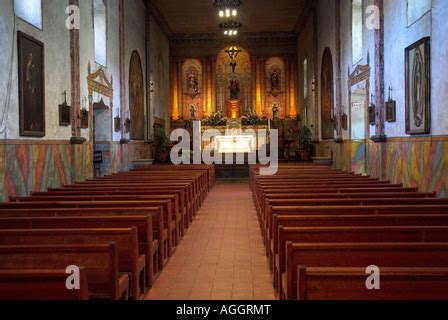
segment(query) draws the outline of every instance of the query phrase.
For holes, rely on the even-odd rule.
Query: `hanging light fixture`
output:
[[[220,29],[223,30],[225,36],[226,35],[231,36],[235,36],[237,35],[239,30],[241,29],[242,25],[241,23],[236,21],[230,20],[227,21],[219,24]]]
[[[219,17],[224,21],[219,24],[220,29],[223,30],[224,35],[229,36],[236,36],[243,25],[238,21],[236,19],[238,15],[238,9],[243,6],[243,0],[213,0],[213,6],[219,10],[218,13]]]

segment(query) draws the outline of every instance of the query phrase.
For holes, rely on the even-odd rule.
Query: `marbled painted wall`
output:
[[[0,201],[12,195],[24,196],[33,191],[44,190],[48,187],[56,187],[61,184],[84,180],[93,176],[93,148],[90,139],[91,133],[89,129],[82,129],[80,135],[88,140],[84,145],[70,145],[69,141],[72,135],[71,127],[59,126],[58,104],[63,102],[62,92],[67,91],[67,103],[71,105],[70,31],[66,27],[66,9],[70,0],[42,0],[43,26],[42,30],[37,29],[23,21],[14,17],[13,1],[0,1],[0,70],[6,71],[0,74]],[[32,139],[19,136],[17,44],[16,37],[17,31],[21,31],[43,42],[45,47],[45,78],[46,136],[41,139]],[[114,107],[110,114],[117,116],[121,107],[128,111],[128,105],[121,106],[119,55],[120,40],[119,33],[119,0],[107,0],[107,62],[103,69],[108,78],[113,78],[114,99],[105,103]],[[143,69],[146,69],[146,17],[144,3],[140,0],[125,0],[124,12],[125,42],[125,69],[128,73],[131,52],[138,50],[142,58]],[[100,67],[95,61],[93,20],[92,15],[92,0],[79,0],[81,25],[80,34],[80,90],[81,100],[87,99],[89,93],[87,83],[87,67],[90,61],[93,72]],[[105,119],[108,133],[106,143],[111,145],[105,169],[106,173],[127,170],[132,166],[134,159],[149,158],[148,146],[138,142],[132,142],[127,145],[119,145],[121,134],[113,132],[111,127],[112,119]],[[165,38],[164,47],[159,38],[153,34],[150,41],[152,51],[161,51],[168,69],[168,42]],[[167,99],[169,93],[166,89],[165,96],[159,95],[158,100],[162,101]],[[161,105],[158,114],[163,114],[167,106]],[[94,102],[98,102],[102,97],[94,96]],[[128,75],[126,74],[126,92]]]
[[[363,143],[346,141],[342,144],[334,146],[334,166],[339,169],[368,175],[395,183],[401,183],[406,187],[418,187],[421,192],[437,192],[440,197],[448,197],[448,180],[447,176],[448,160],[448,137],[434,137],[432,138],[401,138],[391,139],[386,143],[377,144],[369,141],[367,145]]]
[[[57,187],[63,184],[69,184],[78,181],[82,181],[92,176],[92,163],[90,160],[92,156],[92,149],[91,144],[78,145],[73,146],[67,143],[53,144],[18,144],[8,143],[0,147],[0,151],[2,154],[0,165],[0,200],[6,200],[11,196],[25,196],[34,191],[44,191],[50,187]]]

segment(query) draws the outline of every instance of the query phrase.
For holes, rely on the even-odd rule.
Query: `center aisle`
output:
[[[197,216],[195,220],[146,299],[153,300],[274,300],[275,296],[268,264],[263,244],[254,203],[250,189],[248,180],[220,180],[209,194],[206,201]]]

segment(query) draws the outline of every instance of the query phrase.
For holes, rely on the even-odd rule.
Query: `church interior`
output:
[[[241,301],[310,300],[448,300],[448,38],[448,1],[441,0],[1,0],[0,5],[0,143],[0,300],[237,300]]]

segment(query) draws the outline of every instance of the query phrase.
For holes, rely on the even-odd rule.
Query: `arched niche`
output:
[[[131,123],[130,134],[130,139],[135,140],[144,140],[145,136],[145,111],[144,96],[145,94],[143,73],[141,59],[139,54],[137,51],[133,51],[130,62],[129,77],[129,103]]]
[[[333,67],[333,63],[332,56],[330,48],[326,48],[324,52],[322,61],[321,78],[321,128],[322,140],[330,140],[334,139],[334,86]]]

